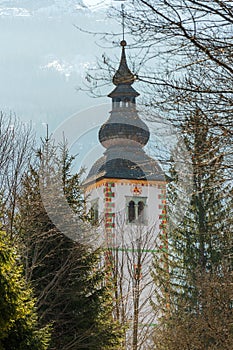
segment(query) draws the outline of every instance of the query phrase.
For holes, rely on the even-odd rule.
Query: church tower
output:
[[[113,78],[114,90],[108,95],[112,100],[112,108],[109,118],[101,127],[99,131],[99,140],[105,149],[103,156],[94,163],[84,183],[89,209],[92,215],[93,225],[97,225],[99,231],[106,250],[106,259],[112,266],[113,275],[117,288],[115,292],[116,300],[116,315],[122,323],[127,324],[129,330],[126,337],[126,349],[150,349],[150,332],[155,324],[154,315],[151,309],[150,301],[153,296],[153,285],[150,272],[153,254],[160,248],[164,241],[166,220],[165,215],[165,188],[166,184],[164,175],[157,161],[148,156],[143,148],[148,142],[150,135],[148,127],[140,118],[136,105],[136,98],[140,95],[132,86],[136,78],[127,65],[125,49],[127,41],[121,40],[121,53],[120,65]]]

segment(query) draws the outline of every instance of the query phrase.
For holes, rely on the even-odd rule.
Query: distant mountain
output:
[[[74,14],[81,10],[85,11],[89,10],[88,8],[82,0],[22,0],[4,0],[0,2],[0,16],[5,16],[7,17],[11,16],[15,17],[16,16],[39,16],[54,17]]]
[[[102,33],[107,30],[118,32],[118,23],[107,17],[106,7],[114,0],[0,0],[0,42],[1,46],[0,65],[0,111],[13,112],[23,121],[32,123],[39,136],[44,133],[43,123],[48,123],[51,131],[55,129],[61,122],[77,111],[108,100],[107,98],[93,99],[84,91],[77,91],[80,86],[85,88],[85,77],[87,69],[96,67],[96,57],[101,57],[106,50],[109,55],[119,54],[119,49],[108,49],[98,45],[98,36],[92,35],[79,30],[75,26],[94,33]],[[106,94],[110,91],[106,88]]]

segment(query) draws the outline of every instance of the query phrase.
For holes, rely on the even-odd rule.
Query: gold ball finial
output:
[[[126,41],[124,40],[123,39],[120,43],[121,46],[124,47],[127,45]]]

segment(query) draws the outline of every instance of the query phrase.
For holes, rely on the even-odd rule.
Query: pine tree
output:
[[[88,247],[69,238],[60,231],[51,220],[44,207],[40,191],[38,170],[33,167],[25,177],[23,191],[20,200],[20,213],[22,220],[22,237],[26,253],[25,266],[26,275],[33,285],[37,299],[37,304],[41,325],[53,322],[52,340],[50,349],[118,349],[120,338],[120,333],[118,325],[112,318],[112,304],[108,286],[105,283],[105,269],[100,263],[100,251],[94,252]],[[84,201],[79,181],[79,174],[71,175],[70,170],[73,158],[69,156],[66,147],[61,148],[61,157],[56,156],[56,160],[62,168],[62,178],[63,188],[67,201],[75,214],[85,222],[86,218]],[[78,237],[79,232],[71,232],[75,227],[72,222],[67,220],[66,213],[62,207],[58,207],[59,200],[51,199],[54,204],[54,211],[60,210],[59,214],[67,225],[71,236]],[[54,160],[49,159],[46,165],[49,169],[50,177],[55,164]],[[46,149],[50,155],[53,147],[47,144]]]
[[[180,257],[184,269],[188,269],[193,271],[200,268],[204,270],[211,271],[220,268],[223,260],[228,257],[232,248],[231,245],[229,232],[231,224],[231,200],[229,196],[230,192],[225,174],[224,163],[224,141],[209,125],[208,118],[197,109],[194,113],[187,117],[182,126],[182,130],[185,136],[185,143],[192,159],[193,179],[193,191],[188,209],[182,221],[175,229],[171,231],[171,239],[173,243],[174,255]],[[175,187],[171,186],[173,192]]]
[[[31,289],[24,278],[22,267],[19,262],[19,257],[15,249],[5,233],[0,230],[0,350],[44,350],[48,349],[49,337],[49,327],[39,328],[35,306],[35,302]]]

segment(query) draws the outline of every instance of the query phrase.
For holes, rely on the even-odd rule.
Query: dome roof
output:
[[[161,168],[157,162],[153,159],[146,155],[142,149],[138,149],[138,152],[135,153],[135,148],[129,149],[122,147],[120,151],[116,146],[115,151],[111,152],[111,155],[107,154],[97,160],[92,167],[85,181],[84,185],[95,182],[103,178],[133,179],[140,180],[144,180],[165,181],[165,177]]]
[[[120,115],[114,118],[114,116],[109,118],[109,119],[106,123],[102,125],[99,131],[99,140],[104,147],[108,148],[112,144],[122,143],[127,143],[131,141],[140,144],[141,146],[145,146],[149,139],[150,134],[147,125],[138,117],[133,119],[127,118]]]
[[[107,96],[112,98],[121,96],[121,97],[125,96],[130,97],[132,96],[136,97],[140,95],[131,85],[127,84],[120,84],[116,86],[116,88]]]

